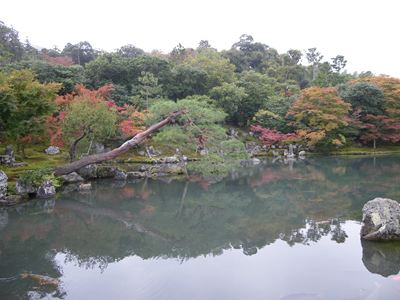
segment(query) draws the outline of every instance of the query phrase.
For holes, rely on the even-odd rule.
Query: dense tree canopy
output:
[[[38,135],[42,133],[44,123],[46,116],[53,112],[55,107],[54,102],[57,92],[61,85],[56,83],[43,84],[37,81],[31,71],[27,70],[15,70],[8,74],[0,72],[0,125],[1,133],[13,139],[19,144],[30,141],[33,135]]]
[[[370,71],[351,74],[346,72],[347,59],[342,55],[337,55],[327,60],[314,46],[303,52],[294,48],[281,53],[267,44],[257,41],[250,34],[242,34],[229,50],[218,51],[206,40],[202,40],[196,48],[186,48],[180,43],[168,54],[155,50],[149,53],[132,44],[125,45],[111,52],[97,50],[87,41],[66,45],[61,49],[36,49],[27,41],[23,44],[19,39],[18,32],[0,21],[0,69],[1,73],[0,122],[2,135],[19,139],[31,136],[47,117],[52,143],[60,143],[58,132],[63,131],[71,136],[79,136],[78,130],[62,128],[60,117],[76,122],[74,126],[87,120],[93,120],[95,112],[102,116],[97,119],[116,120],[104,123],[115,124],[112,135],[109,131],[106,135],[124,139],[142,128],[144,118],[155,120],[168,110],[186,107],[194,111],[190,118],[196,126],[186,127],[190,123],[187,118],[184,130],[174,126],[165,129],[154,138],[159,141],[178,140],[173,145],[187,142],[187,134],[198,142],[190,144],[198,148],[211,148],[206,136],[219,136],[219,146],[226,137],[221,125],[238,126],[248,130],[251,125],[265,136],[269,143],[289,134],[311,146],[340,147],[346,142],[371,144],[382,143],[397,143],[400,120],[400,79],[383,76],[374,76]],[[81,102],[71,105],[66,99],[81,98],[83,89],[90,99],[94,94],[107,90],[107,96],[102,95],[100,102]],[[58,94],[56,109],[52,100],[57,90]],[[232,145],[224,143],[234,150],[236,145]],[[95,139],[102,139],[99,134]],[[197,115],[206,120],[200,120]]]

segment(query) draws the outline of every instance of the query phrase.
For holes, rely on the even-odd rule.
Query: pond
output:
[[[123,182],[105,180],[94,182],[92,191],[84,193],[72,192],[61,193],[56,200],[36,200],[21,206],[0,210],[0,299],[29,299],[52,298],[77,299],[400,299],[400,244],[363,242],[359,238],[362,205],[377,196],[400,200],[400,157],[387,157],[339,158],[307,158],[309,159],[289,163],[266,161],[257,166],[233,170],[224,178],[192,176],[187,179],[152,179]],[[27,273],[45,275],[60,280],[60,285],[42,285],[37,281],[20,275]]]

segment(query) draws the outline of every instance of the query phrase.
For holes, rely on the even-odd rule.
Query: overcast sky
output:
[[[316,46],[326,59],[341,54],[348,60],[347,68],[348,72],[369,70],[377,74],[384,74],[400,77],[400,16],[400,1],[396,0],[250,0],[243,1],[229,0],[140,0],[111,0],[107,1],[71,0],[1,0],[0,20],[19,31],[21,40],[28,38],[33,45],[49,48],[56,46],[62,49],[67,42],[89,41],[94,48],[110,51],[127,44],[133,44],[147,51],[155,49],[168,52],[179,43],[186,47],[196,47],[201,39],[208,40],[212,46],[220,50],[229,48],[244,33],[252,35],[256,41],[262,42],[284,53],[291,48],[302,50]]]

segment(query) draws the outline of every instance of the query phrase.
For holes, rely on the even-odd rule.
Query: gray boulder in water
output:
[[[368,240],[400,240],[400,204],[395,200],[384,198],[375,198],[365,204],[362,211],[363,215],[362,219],[363,223],[361,230],[361,238]]]
[[[4,198],[6,196],[8,183],[7,184],[8,179],[7,175],[2,171],[0,169],[0,199]]]

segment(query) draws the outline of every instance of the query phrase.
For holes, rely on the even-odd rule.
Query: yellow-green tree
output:
[[[55,107],[54,100],[61,85],[55,83],[43,84],[36,80],[35,76],[30,70],[18,70],[7,74],[0,71],[0,131],[4,136],[12,139],[16,142],[19,149],[24,155],[24,143],[30,140],[33,135],[38,135],[42,133],[44,128],[44,124],[47,116],[53,112]]]
[[[341,146],[346,142],[345,137],[341,134],[341,130],[348,125],[349,119],[348,114],[352,106],[345,102],[339,97],[335,88],[325,88],[314,87],[302,90],[298,98],[289,110],[287,116],[293,119],[293,125],[297,130],[298,135],[302,138],[304,138],[309,146],[327,146],[332,145]]]

